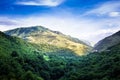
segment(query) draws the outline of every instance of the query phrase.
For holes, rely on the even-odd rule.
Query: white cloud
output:
[[[107,2],[103,4],[98,5],[93,9],[85,13],[87,14],[84,15],[96,14],[98,16],[104,16],[115,17],[120,15],[119,8],[120,10],[120,1],[114,1],[116,2],[110,1],[112,2]]]
[[[17,21],[17,20],[6,17],[1,16],[3,17],[1,17],[0,15],[0,31],[3,31],[15,28],[16,27],[18,27],[19,21]]]
[[[114,17],[116,17],[120,16],[120,12],[111,12],[110,11],[109,16]]]
[[[52,6],[50,7],[54,6],[57,6],[61,4],[61,3],[65,1],[63,0],[28,0],[24,1],[20,1],[15,4],[23,5],[27,5],[40,6]]]
[[[0,17],[0,25],[4,25],[8,26],[13,25],[17,25],[18,24],[16,20],[12,20],[6,17]]]

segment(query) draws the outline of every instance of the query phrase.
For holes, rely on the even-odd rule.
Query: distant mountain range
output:
[[[116,45],[120,43],[120,31],[119,31],[114,34],[105,38],[97,43],[94,48],[94,50],[96,50],[100,52],[103,51],[107,51],[108,50],[109,51],[108,47],[109,48]]]
[[[35,26],[31,27],[23,28],[18,28],[11,30],[5,31],[4,33],[11,36],[16,36],[25,40],[31,43],[38,44],[48,44],[54,46],[60,47],[67,48],[71,50],[77,54],[78,55],[83,55],[88,53],[91,49],[91,47],[86,43],[76,38],[74,38],[70,36],[64,35],[63,33],[56,31],[51,30],[47,28],[40,26]]]

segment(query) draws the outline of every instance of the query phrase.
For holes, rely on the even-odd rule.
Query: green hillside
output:
[[[33,69],[30,67],[28,67],[28,63],[26,62],[30,62],[28,61],[35,59],[33,60],[38,59],[36,58],[40,56],[41,55],[35,56],[37,55],[33,54],[33,51],[36,49],[30,44],[29,44],[26,42],[20,39],[15,37],[11,37],[7,35],[3,34],[5,33],[0,32],[0,58],[1,56],[0,61],[0,80],[27,80],[25,79],[26,77],[24,76],[28,76],[26,75],[30,76],[31,80],[33,78],[36,80],[42,80],[42,78],[37,76],[32,72],[26,69]]]
[[[0,32],[0,63],[0,80],[28,80],[30,76],[30,80],[44,80],[40,77],[42,76],[44,78],[43,72],[41,71],[48,71],[49,73],[49,67],[47,61],[51,60],[50,57],[50,56],[54,55],[55,56],[61,56],[63,59],[68,58],[74,57],[76,56],[74,52],[68,49],[58,47],[44,44],[38,44],[40,45],[33,44],[26,42],[23,40],[16,37],[11,37],[7,35],[3,34],[5,33]],[[49,52],[49,56],[48,54]]]

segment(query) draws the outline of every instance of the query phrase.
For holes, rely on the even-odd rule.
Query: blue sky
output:
[[[51,29],[63,32],[65,34],[70,35],[74,37],[76,37],[80,39],[89,41],[93,44],[94,44],[105,37],[114,33],[120,30],[120,0],[4,0],[0,1],[0,30],[3,31],[19,27],[27,27],[37,25],[41,25]]]

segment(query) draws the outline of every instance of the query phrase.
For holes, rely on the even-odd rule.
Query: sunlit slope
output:
[[[57,31],[53,31],[48,29],[49,28],[45,28],[40,26],[34,26],[36,27],[21,28],[19,28],[7,31],[5,33],[12,36],[17,36],[23,39],[28,41],[29,42],[37,44],[47,44],[59,47],[62,47],[67,48],[73,51],[77,54],[79,55],[83,55],[88,53],[90,50],[92,48],[85,43],[75,38],[73,38],[69,36],[63,34]]]

